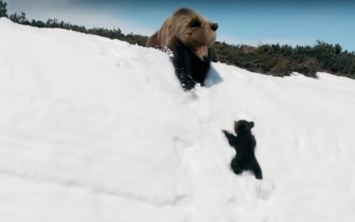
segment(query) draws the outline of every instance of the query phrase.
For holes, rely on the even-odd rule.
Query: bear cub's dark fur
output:
[[[254,122],[249,122],[245,120],[234,121],[234,129],[237,136],[234,135],[225,130],[222,130],[228,140],[229,144],[234,147],[237,153],[235,157],[231,160],[231,167],[235,174],[240,174],[244,170],[249,170],[253,171],[256,178],[258,179],[262,179],[262,172],[258,162],[256,159],[254,151],[256,146],[256,142],[255,138],[250,130],[254,127]]]

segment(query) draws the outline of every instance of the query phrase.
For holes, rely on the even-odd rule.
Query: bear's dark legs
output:
[[[175,61],[175,71],[176,75],[182,86],[186,91],[193,89],[196,85],[198,83],[202,86],[204,86],[204,82],[206,78],[209,68],[210,67],[209,62],[204,62],[199,60],[196,56],[192,55],[189,55],[193,58],[192,62],[185,59],[181,59],[179,62],[179,56]]]
[[[204,83],[207,76],[208,72],[210,68],[210,62],[209,60],[205,61],[201,61],[197,56],[193,55],[192,56],[192,63],[193,65],[191,67],[191,75],[193,79],[194,80],[202,86],[204,86]]]
[[[184,45],[179,42],[175,44],[180,47],[177,47],[173,51],[174,56],[172,61],[175,68],[175,73],[184,90],[187,91],[191,90],[195,87],[196,83],[192,77],[191,74],[192,70],[191,69],[191,57],[192,55]]]
[[[234,173],[237,174],[241,174],[243,170],[249,170],[253,171],[254,174],[257,179],[262,179],[262,172],[260,167],[256,159],[250,161],[250,163],[245,163],[247,162],[243,161],[237,156],[238,157],[233,158],[231,162],[231,167]]]
[[[184,73],[183,69],[175,69],[175,73],[184,90],[187,91],[191,90],[195,87],[196,83],[192,78],[191,76],[185,73]]]
[[[251,171],[252,170],[254,173],[255,177],[258,179],[262,179],[262,172],[260,167],[256,159],[255,160],[253,163]]]
[[[232,169],[235,174],[241,174],[243,170],[243,169],[236,165],[231,167],[233,168]]]
[[[231,167],[234,173],[237,174],[241,174],[243,170],[243,168],[239,165],[241,164],[238,164],[237,158],[234,158],[231,163]]]
[[[172,60],[175,68],[175,73],[183,88],[186,91],[192,90],[196,85],[197,83],[204,87],[204,82],[207,76],[207,74],[210,68],[210,58],[206,61],[201,61],[201,59],[196,56],[189,48],[182,44],[179,40],[175,40],[176,42],[174,43],[175,47],[171,49],[174,55]]]

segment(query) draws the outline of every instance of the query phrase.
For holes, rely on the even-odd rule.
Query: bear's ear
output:
[[[251,121],[250,124],[250,128],[251,130],[254,126],[255,125],[253,121]]]
[[[211,23],[210,26],[213,31],[216,31],[218,28],[218,23]]]

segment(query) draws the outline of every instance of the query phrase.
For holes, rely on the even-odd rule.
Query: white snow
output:
[[[132,45],[119,41],[57,29],[40,29],[14,24],[2,17],[0,26],[0,222],[107,222],[239,222],[319,222],[352,222],[355,217],[355,81],[319,72],[319,80],[298,75],[282,78],[267,76],[219,63],[214,63],[205,88],[198,87],[195,93],[183,92],[175,76],[169,56],[159,51]],[[256,180],[252,173],[245,172],[240,176],[234,175],[228,166],[235,153],[221,133],[221,129],[232,130],[233,120],[245,119],[256,122],[253,131],[257,141],[256,155],[263,171],[264,180]]]

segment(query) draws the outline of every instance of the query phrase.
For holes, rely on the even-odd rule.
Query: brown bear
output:
[[[234,121],[234,130],[237,136],[234,135],[226,130],[222,130],[226,137],[229,143],[236,151],[236,156],[232,159],[231,163],[231,167],[235,174],[240,174],[244,170],[249,170],[253,171],[256,178],[258,179],[262,179],[262,172],[259,164],[255,156],[255,152],[256,142],[255,138],[251,131],[254,126],[254,122],[250,122],[245,120]]]
[[[172,62],[175,68],[175,72],[182,85],[185,90],[190,90],[194,88],[197,82],[203,86],[209,70],[211,61],[215,62],[218,61],[217,55],[213,47],[216,37],[216,31],[218,27],[218,23],[212,23],[198,13],[190,9],[182,8],[177,11],[165,21],[159,31],[158,31],[147,40],[146,46],[153,47],[163,50],[169,49],[173,54]]]

